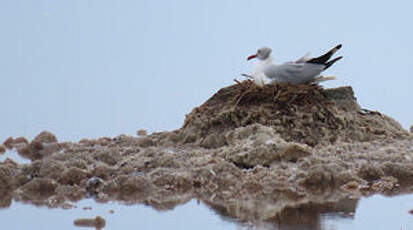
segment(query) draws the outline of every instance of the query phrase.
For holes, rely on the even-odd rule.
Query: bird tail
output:
[[[342,46],[343,45],[339,44],[328,52],[323,55],[319,56],[320,57],[313,58],[307,61],[307,63],[322,64],[326,64],[328,61]]]
[[[340,56],[332,60],[325,63],[325,65],[324,70],[328,69],[328,68],[334,64],[334,63],[343,58],[344,57]]]

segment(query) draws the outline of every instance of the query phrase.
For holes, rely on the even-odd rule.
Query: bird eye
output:
[[[257,50],[257,53],[261,53],[261,50]]]

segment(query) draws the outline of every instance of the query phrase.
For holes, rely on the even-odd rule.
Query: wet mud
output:
[[[145,204],[159,210],[168,210],[195,198],[205,203],[222,216],[245,222],[267,221],[288,224],[288,218],[297,215],[296,208],[304,211],[300,213],[311,224],[316,224],[314,208],[322,212],[332,211],[354,212],[359,197],[378,193],[390,195],[413,192],[413,135],[405,130],[393,119],[379,112],[360,108],[351,87],[324,89],[318,86],[303,86],[281,85],[257,87],[247,81],[220,90],[202,105],[193,109],[186,117],[183,127],[177,130],[149,134],[140,129],[138,137],[122,135],[113,138],[83,139],[78,142],[60,142],[52,133],[45,131],[29,142],[24,138],[9,138],[3,144],[4,148],[17,150],[20,155],[31,160],[30,164],[19,164],[10,159],[0,162],[0,207],[7,207],[14,200],[52,207],[63,207],[66,203],[92,197],[99,202],[118,201],[129,204]]]

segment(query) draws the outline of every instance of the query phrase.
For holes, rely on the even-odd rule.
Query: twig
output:
[[[242,83],[236,79],[233,79],[236,83],[242,85]]]
[[[238,105],[244,97],[246,95],[250,92],[248,91],[246,91],[240,95],[237,100],[235,104],[236,105]]]
[[[243,74],[240,75],[243,76],[247,78],[248,79],[253,79],[255,78],[251,75],[243,73]]]

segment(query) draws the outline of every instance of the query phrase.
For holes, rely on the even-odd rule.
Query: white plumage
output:
[[[256,54],[249,56],[247,60],[254,58],[260,59],[254,64],[252,75],[255,81],[258,85],[267,84],[273,84],[279,82],[287,82],[293,84],[307,84],[313,81],[321,75],[319,74],[343,57],[339,57],[329,61],[331,57],[337,50],[341,48],[340,44],[327,53],[317,58],[310,58],[308,53],[296,61],[281,63],[283,64],[276,64],[273,62],[273,58],[271,54],[271,49],[267,47],[260,48]]]

